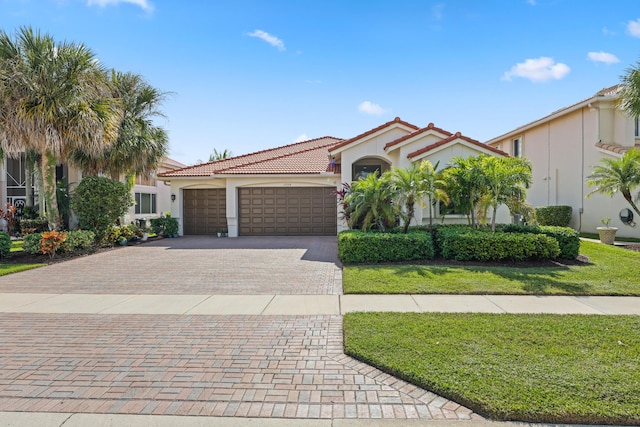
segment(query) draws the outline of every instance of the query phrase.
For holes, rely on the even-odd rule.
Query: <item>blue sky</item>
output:
[[[433,122],[436,126],[484,141],[594,94],[599,89],[617,84],[624,71],[640,59],[640,9],[636,0],[451,0],[447,1],[249,0],[0,0],[0,28],[11,34],[21,26],[31,26],[62,40],[81,42],[90,47],[106,67],[142,74],[154,87],[173,93],[163,107],[168,119],[157,122],[170,132],[171,157],[188,165],[207,158],[213,150],[229,149],[236,155],[323,136],[349,138],[398,116],[421,127]]]

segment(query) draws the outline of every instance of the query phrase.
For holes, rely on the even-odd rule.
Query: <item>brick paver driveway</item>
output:
[[[481,418],[465,407],[394,378],[343,354],[342,318],[338,316],[231,315],[87,314],[71,310],[69,314],[37,313],[0,313],[0,411],[190,415],[291,418],[381,418],[474,419]],[[336,238],[257,238],[221,239],[185,236],[116,250],[0,278],[0,299],[3,293],[186,294],[325,294],[341,292],[341,277],[336,255]]]
[[[137,246],[121,248],[53,265],[46,268],[31,270],[16,275],[0,277],[0,292],[60,293],[149,294],[330,294],[341,293],[341,272],[337,255],[337,239],[333,237],[264,237],[220,238],[204,236],[189,236],[175,239],[163,239]]]

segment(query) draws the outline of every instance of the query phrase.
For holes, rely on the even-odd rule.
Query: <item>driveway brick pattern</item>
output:
[[[339,294],[343,291],[340,264],[337,258],[337,237],[308,237],[302,238],[280,237],[263,237],[221,238],[206,236],[189,236],[175,239],[163,239],[131,247],[117,248],[109,251],[7,276],[0,277],[0,292],[25,293],[138,294],[194,295],[213,294]]]
[[[306,418],[374,418],[481,419],[471,410],[402,381],[344,355],[342,351],[342,325],[340,316],[226,316],[42,314],[5,313],[0,318],[0,411],[59,412]]]

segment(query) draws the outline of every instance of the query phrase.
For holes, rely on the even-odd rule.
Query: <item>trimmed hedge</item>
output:
[[[551,226],[568,227],[571,220],[572,212],[572,207],[562,205],[558,206],[535,207],[536,219],[539,225],[544,226]]]
[[[549,226],[535,226],[515,225],[512,224],[503,226],[502,231],[509,233],[521,233],[544,234],[557,240],[560,248],[559,258],[566,259],[575,259],[579,256],[580,242],[580,238],[578,232],[569,227]]]
[[[510,260],[514,261],[556,259],[560,253],[558,241],[551,237],[541,234],[490,232],[479,230],[444,229],[439,231],[439,237],[442,243],[442,256],[446,259],[454,259],[460,261],[468,261],[472,260],[483,261],[499,261]]]
[[[0,231],[0,259],[5,258],[7,258],[11,256],[11,239],[9,234],[5,232]]]
[[[29,234],[29,231],[34,230],[37,232],[41,232],[48,231],[49,229],[48,223],[47,219],[43,218],[36,219],[21,219],[19,224],[20,228],[20,233],[23,235]]]
[[[344,263],[370,263],[427,259],[433,259],[434,255],[433,241],[430,233],[411,231],[407,234],[395,233],[363,232],[358,230],[348,230],[340,233],[338,237],[338,257]]]
[[[69,252],[79,251],[83,251],[89,249],[93,246],[95,239],[95,234],[91,231],[81,230],[76,231],[68,231],[66,234],[66,239],[63,245],[64,251]]]
[[[23,250],[28,253],[32,255],[42,254],[41,249],[41,243],[40,241],[42,237],[42,233],[31,233],[23,237]]]

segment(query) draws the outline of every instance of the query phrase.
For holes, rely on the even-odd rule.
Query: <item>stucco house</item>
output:
[[[640,237],[640,229],[634,228],[635,223],[625,224],[618,218],[621,211],[630,207],[621,195],[611,197],[595,194],[588,198],[584,197],[593,189],[587,186],[587,178],[592,172],[592,167],[598,164],[600,159],[621,157],[626,151],[640,145],[640,130],[637,119],[629,117],[615,106],[618,95],[619,86],[614,86],[599,91],[590,97],[487,141],[487,145],[506,152],[513,156],[529,157],[533,165],[533,181],[527,195],[528,202],[533,206],[569,205],[574,209],[570,225],[578,231],[595,232],[603,218],[611,218],[611,225],[619,228],[618,235],[628,237]]]
[[[365,174],[378,170],[383,172],[393,167],[404,167],[426,159],[443,167],[455,156],[465,157],[481,154],[507,156],[505,152],[457,133],[452,133],[430,124],[423,129],[397,118],[347,140],[331,137],[324,137],[249,154],[161,173],[157,178],[171,183],[171,196],[175,195],[174,216],[179,217],[180,234],[212,234],[227,229],[230,237],[254,235],[334,235],[347,227],[338,210],[334,192],[344,183],[352,182]],[[416,223],[428,223],[429,209],[418,209]],[[509,222],[508,209],[499,209],[499,221]],[[462,216],[446,215],[445,222],[467,221]],[[440,213],[436,212],[437,221],[441,219]]]
[[[157,217],[172,209],[171,188],[163,182],[156,179],[156,174],[178,168],[185,167],[185,165],[170,158],[164,158],[157,170],[149,178],[137,177],[132,193],[136,204],[130,208],[124,219],[127,224],[136,220]],[[20,208],[25,206],[27,197],[27,186],[31,186],[31,196],[34,204],[38,204],[38,197],[35,179],[29,177],[26,172],[24,155],[15,157],[6,157],[0,161],[0,199]],[[72,190],[82,179],[81,171],[66,164],[57,166],[57,180],[64,182]]]

